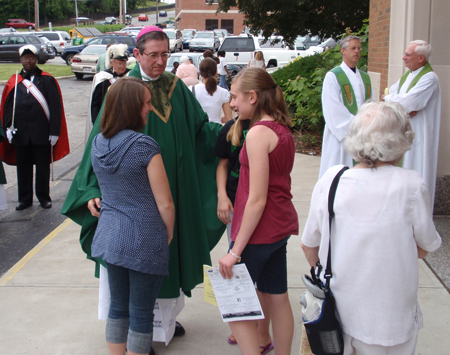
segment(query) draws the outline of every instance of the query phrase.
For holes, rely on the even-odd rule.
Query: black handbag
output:
[[[331,227],[334,214],[333,205],[336,192],[340,177],[348,167],[343,167],[335,177],[331,185],[328,198],[329,226],[330,235],[326,269],[324,274],[325,284],[320,280],[320,274],[323,268],[319,261],[316,268],[311,267],[311,277],[304,275],[303,280],[306,286],[314,298],[320,299],[319,303],[323,301],[319,316],[315,320],[309,321],[303,321],[312,353],[316,355],[343,355],[344,346],[342,330],[339,321],[336,316],[336,309],[335,300],[330,287],[330,279],[332,278],[331,255]],[[305,301],[302,297],[302,304],[306,307]]]

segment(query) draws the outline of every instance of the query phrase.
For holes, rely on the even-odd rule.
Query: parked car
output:
[[[159,14],[160,17],[167,17],[167,12],[165,11],[160,11]]]
[[[216,30],[214,30],[214,31],[218,37],[220,42],[220,44],[222,44],[224,39],[225,39],[225,34],[223,32]]]
[[[95,20],[94,25],[104,25],[109,24],[104,20],[100,20],[102,21],[96,21]]]
[[[276,67],[283,66],[287,64],[298,56],[305,56],[310,54],[305,51],[291,49],[283,43],[282,38],[278,38],[281,42],[276,42],[275,37],[270,37],[268,41],[262,45],[263,39],[261,38],[244,35],[239,36],[227,36],[219,49],[226,52],[226,59],[228,63],[232,63],[241,67],[246,67],[249,61],[254,58],[255,51],[262,51],[265,61],[266,67]]]
[[[163,30],[167,35],[169,38],[169,44],[170,52],[182,51],[183,49],[183,40],[184,42],[183,35],[181,31],[182,30],[172,29],[163,29]]]
[[[38,36],[42,41],[46,43],[47,47],[47,51],[49,55],[48,60],[53,59],[56,57],[57,53],[56,49],[51,42],[51,41],[47,40],[49,39],[43,36],[39,35]]]
[[[0,29],[0,35],[9,34],[16,32],[17,32],[14,28],[10,27],[12,28],[4,28]]]
[[[188,49],[191,40],[195,35],[195,34],[197,31],[193,29],[186,29],[182,31],[182,32],[184,40],[183,41],[183,49]]]
[[[114,17],[106,17],[105,20],[106,24],[116,24],[117,22],[116,18]]]
[[[131,56],[136,45],[136,41],[133,36],[124,34],[123,35],[117,34],[112,34],[110,35],[105,35],[97,37],[90,39],[84,44],[70,47],[64,50],[65,51],[61,54],[61,58],[66,61],[67,65],[71,65],[73,57],[80,52],[89,45],[100,44],[107,44],[124,43],[128,45],[128,51]]]
[[[71,68],[77,79],[82,79],[84,75],[96,75],[96,67],[99,57],[106,52],[107,45],[101,44],[99,45],[89,45],[78,54],[74,56],[72,61]]]
[[[213,52],[219,49],[220,45],[220,41],[218,35],[213,31],[200,31],[195,34],[189,45],[189,52],[198,51],[203,51],[209,49]]]
[[[71,47],[72,45],[72,41],[70,36],[67,32],[63,31],[40,31],[35,33],[37,34],[37,35],[46,37],[52,44],[56,50],[57,54],[61,54],[67,47]]]
[[[199,65],[200,63],[203,59],[203,53],[189,53],[188,55],[185,53],[178,53],[170,55],[172,56],[167,61],[166,69],[164,70],[171,72],[173,68],[173,64],[175,61],[179,63],[180,63],[180,58],[183,56],[187,55],[191,60],[192,57],[193,62],[197,69],[197,72],[199,72]]]
[[[128,26],[115,33],[121,33],[125,34],[130,35],[136,38],[138,34],[144,27],[142,26]]]
[[[8,19],[5,24],[5,27],[11,27],[16,29],[21,28],[27,28],[30,30],[35,29],[35,23],[28,22],[23,19]]]
[[[306,47],[307,50],[310,46],[318,46],[321,42],[321,40],[319,36],[312,36],[309,34],[308,34],[304,36],[298,36],[296,40],[297,40],[303,43]]]
[[[0,61],[20,61],[19,52],[18,53],[19,48],[25,45],[29,44],[35,46],[38,52],[38,64],[45,64],[49,60],[51,56],[48,51],[48,47],[42,39],[37,36],[33,35],[21,34],[11,34],[9,35],[0,36]]]
[[[148,15],[146,14],[140,14],[138,17],[138,21],[148,21]]]

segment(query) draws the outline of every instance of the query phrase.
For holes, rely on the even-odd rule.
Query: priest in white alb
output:
[[[434,206],[435,189],[437,169],[439,137],[441,106],[441,100],[439,80],[428,61],[432,51],[431,46],[423,40],[415,40],[409,44],[402,59],[409,70],[389,89],[389,94],[384,97],[384,101],[394,101],[400,103],[410,115],[412,128],[415,133],[415,138],[411,150],[405,153],[402,167],[414,170],[421,174],[426,183],[432,206]]]
[[[340,44],[343,61],[341,65],[334,68],[327,73],[324,80],[322,91],[322,108],[325,121],[319,178],[331,167],[339,164],[343,164],[352,167],[353,163],[352,159],[344,149],[342,142],[344,138],[348,133],[350,124],[357,112],[359,107],[367,100],[373,97],[372,89],[370,79],[368,74],[358,69],[357,64],[360,58],[361,44],[360,38],[356,36],[347,36],[342,39]]]

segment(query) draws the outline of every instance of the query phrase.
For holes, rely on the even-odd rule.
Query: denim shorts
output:
[[[281,240],[272,244],[247,244],[241,256],[241,263],[245,264],[253,281],[260,292],[271,294],[283,294],[287,292],[287,241],[290,235]],[[230,245],[230,250],[234,247],[234,241]]]

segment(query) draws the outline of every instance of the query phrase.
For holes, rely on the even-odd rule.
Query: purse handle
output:
[[[330,279],[332,278],[331,255],[331,232],[332,220],[335,215],[333,207],[337,188],[341,177],[344,172],[350,168],[345,165],[337,174],[333,180],[330,189],[328,199],[329,224],[329,247],[327,259],[327,265],[325,271],[324,278],[326,279],[325,292],[328,292],[330,289]]]

